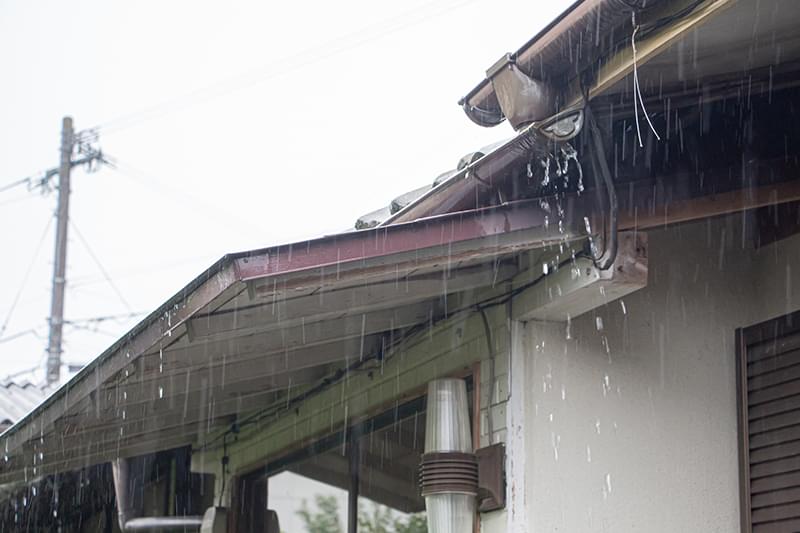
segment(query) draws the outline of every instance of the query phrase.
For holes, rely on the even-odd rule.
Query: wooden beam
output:
[[[652,202],[654,186],[639,187],[633,195],[635,199],[632,205],[623,205],[620,211],[619,220],[619,230],[650,229],[755,209],[770,205],[776,205],[800,200],[800,178],[791,181],[765,186],[743,189],[697,197]],[[624,196],[624,191],[619,192]]]

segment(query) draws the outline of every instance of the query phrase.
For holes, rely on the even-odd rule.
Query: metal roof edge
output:
[[[145,331],[173,308],[189,294],[223,270],[225,266],[233,263],[234,254],[226,254],[191,281],[138,323],[99,355],[93,359],[73,376],[70,380],[55,389],[35,408],[0,434],[0,439],[7,439],[12,436],[36,414],[50,406],[60,395],[63,390],[67,395],[70,389],[92,373],[103,363],[117,352],[133,338]]]

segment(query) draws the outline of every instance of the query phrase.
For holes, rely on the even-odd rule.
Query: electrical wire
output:
[[[142,312],[130,312],[125,314],[108,315],[95,317],[74,319],[64,321],[65,324],[72,324],[72,325],[88,323],[99,323],[109,321],[114,321],[120,323],[125,320],[138,317],[146,314]]]
[[[477,0],[462,0],[443,6],[437,6],[440,0],[434,0],[396,16],[333,39],[319,45],[308,48],[264,67],[249,71],[126,115],[117,117],[88,129],[95,132],[101,131],[105,134],[122,130],[145,121],[161,117],[170,113],[237,91],[300,69],[382,38],[397,32],[420,24],[472,3]]]
[[[32,328],[24,331],[17,332],[8,336],[0,338],[0,344],[10,342],[14,340],[28,335],[32,335],[40,339],[45,338],[40,334],[36,328]]]
[[[13,198],[0,202],[0,207],[13,204],[18,203],[32,199],[34,195],[28,194],[24,195],[26,196],[21,196]]]
[[[115,165],[112,169],[135,183],[153,190],[165,193],[202,217],[200,220],[207,220],[212,217],[221,224],[239,233],[245,232],[260,240],[271,233],[254,222],[243,218],[234,212],[226,210],[220,206],[211,204],[198,197],[184,191],[180,191],[169,186],[165,180],[160,179],[125,162],[115,160]],[[199,210],[198,207],[204,207],[204,210]]]
[[[116,294],[120,301],[125,307],[129,313],[133,313],[132,307],[123,295],[119,288],[115,283],[83,235],[77,227],[71,218],[69,222],[73,230],[104,277]]]
[[[634,102],[635,121],[638,141],[641,149],[643,145],[639,121],[639,115],[638,110],[640,105],[641,106],[644,117],[657,140],[661,140],[659,135],[650,119],[648,112],[647,112],[640,88],[637,63],[636,35],[640,28],[636,21],[636,11],[631,11],[631,21],[634,28],[631,37],[631,42],[633,65],[633,80]]]
[[[601,132],[597,124],[590,105],[586,100],[584,111],[592,144],[592,166],[595,171],[599,168],[599,173],[603,179],[609,203],[608,230],[608,239],[604,243],[605,249],[599,257],[593,256],[593,261],[600,270],[608,270],[613,264],[617,256],[618,244],[617,234],[618,228],[618,202],[616,192],[607,159]]]
[[[487,426],[489,441],[489,445],[493,444],[492,440],[494,433],[494,429],[492,408],[495,391],[495,379],[496,368],[495,370],[496,358],[494,348],[493,338],[487,315],[484,308],[479,308],[484,328],[490,363],[490,372],[489,395],[487,399]]]
[[[162,272],[167,270],[200,263],[209,264],[217,258],[208,253],[203,255],[197,255],[159,264],[116,271],[115,278],[116,280],[138,277],[151,274],[156,269]],[[69,288],[74,289],[78,289],[106,282],[104,276],[86,276],[72,276]]]
[[[0,187],[0,193],[10,190],[21,185],[27,185],[31,183],[32,179],[31,177],[27,177],[22,179],[9,183]]]
[[[11,340],[9,339],[4,339],[3,336],[13,316],[14,312],[31,274],[34,268],[43,244],[46,237],[52,224],[53,219],[51,216],[48,221],[36,246],[33,256],[20,284],[2,326],[0,326],[0,341]]]

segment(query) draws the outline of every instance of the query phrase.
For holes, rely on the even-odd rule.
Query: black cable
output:
[[[222,507],[224,493],[226,488],[227,468],[229,462],[229,458],[227,452],[227,443],[226,439],[227,433],[223,438],[223,456],[221,460],[221,484],[220,493],[218,501],[218,507]]]
[[[487,418],[489,445],[493,444],[492,440],[494,432],[492,410],[492,404],[494,396],[495,386],[495,365],[496,359],[495,355],[491,330],[486,313],[484,308],[479,308],[484,327],[486,340],[489,353],[490,365],[490,373],[489,377],[490,381],[489,394],[487,400]],[[473,413],[478,421],[480,418],[479,413]],[[477,388],[481,384],[475,384]]]
[[[609,270],[617,257],[618,245],[617,233],[618,229],[618,202],[615,188],[606,156],[606,152],[602,138],[602,134],[595,120],[591,107],[587,100],[584,110],[593,146],[592,154],[593,167],[595,162],[599,168],[608,196],[609,205],[608,224],[608,241],[604,242],[605,250],[599,258],[594,258],[596,266],[601,270]]]

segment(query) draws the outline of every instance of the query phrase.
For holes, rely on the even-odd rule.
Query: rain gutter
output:
[[[581,96],[578,77],[583,68],[598,68],[588,88],[590,98],[601,92],[630,72],[633,64],[629,46],[622,45],[616,50],[616,42],[625,43],[625,36],[620,33],[619,28],[630,28],[631,13],[634,7],[640,12],[643,25],[650,21],[670,21],[659,28],[652,39],[642,39],[642,45],[637,45],[639,65],[720,8],[731,4],[735,0],[709,0],[693,6],[696,0],[579,0],[518,50],[507,56],[526,74],[545,83],[568,84],[569,88],[561,93],[561,107],[574,106]],[[492,80],[492,68],[483,80],[458,101],[471,121],[485,127],[492,127],[505,121]],[[693,7],[684,16],[670,20],[671,16],[688,6]],[[597,53],[602,46],[607,52],[608,58]],[[615,34],[621,39],[612,43],[608,39]],[[649,40],[651,45],[645,46]]]

